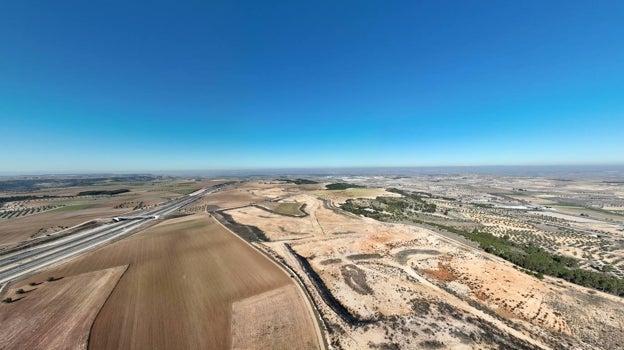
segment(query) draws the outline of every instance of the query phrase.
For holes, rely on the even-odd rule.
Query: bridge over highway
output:
[[[152,219],[158,219],[159,217],[159,215],[147,215],[149,216],[143,215],[138,215],[136,216],[122,216],[114,217],[113,220],[114,221],[116,222],[128,220],[133,220]]]
[[[160,217],[171,213],[211,193],[217,192],[221,187],[217,185],[210,188],[197,191],[191,195],[176,199],[144,212],[139,215],[118,217],[114,218],[114,222],[92,229],[77,232],[69,236],[9,253],[0,256],[0,284],[4,284],[68,258],[123,237],[129,235],[148,223]]]

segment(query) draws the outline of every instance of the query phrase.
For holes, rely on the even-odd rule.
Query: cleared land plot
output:
[[[84,349],[87,345],[89,330],[97,313],[126,269],[125,265],[111,268],[68,277],[52,282],[45,282],[36,286],[20,285],[27,292],[23,294],[15,294],[14,290],[10,290],[8,294],[14,299],[23,298],[8,304],[0,304],[0,336],[2,349]]]
[[[302,348],[313,349],[318,348],[316,340],[308,330],[313,329],[314,325],[304,306],[300,301],[301,295],[298,291],[296,286],[291,284],[236,302],[232,305],[232,349],[293,349],[297,343]],[[276,309],[289,311],[279,313],[275,312]],[[306,318],[309,322],[300,322]]]
[[[128,269],[96,318],[90,337],[89,349],[224,349],[230,347],[232,303],[293,283],[288,276],[264,256],[222,227],[205,213],[166,221],[130,238],[105,247],[29,280],[37,280],[49,275],[60,276],[69,276],[112,266],[129,265]],[[286,308],[275,308],[274,312],[280,315],[289,313],[293,306],[287,303]],[[305,344],[293,343],[289,348],[305,348]],[[297,334],[296,339],[310,339],[307,334]],[[302,327],[308,332],[314,336],[314,329]],[[299,319],[298,322],[307,323],[308,319]]]

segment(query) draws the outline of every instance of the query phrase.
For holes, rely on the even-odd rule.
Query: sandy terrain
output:
[[[19,284],[8,291],[7,295],[11,295],[13,299],[22,298],[9,304],[0,303],[0,337],[2,341],[0,347],[4,349],[86,349],[89,331],[98,312],[126,269],[126,266],[119,266],[67,277],[51,282],[44,282],[36,286],[30,286],[24,283]],[[19,287],[28,292],[24,294],[14,294]]]
[[[561,291],[559,289],[548,285],[531,276],[517,271],[507,264],[499,261],[489,261],[485,259],[473,258],[467,259],[453,259],[448,261],[447,265],[453,274],[453,279],[467,287],[466,292],[471,293],[479,300],[487,304],[489,308],[506,317],[521,319],[557,333],[573,334],[565,317],[561,317],[559,313],[544,301],[554,297]]]
[[[234,235],[227,231],[205,213],[169,220],[129,238],[94,251],[25,281],[38,280],[48,275],[61,276],[70,276],[120,265],[129,265],[128,269],[100,311],[93,325],[88,348],[97,349],[141,348],[148,349],[206,349],[229,348],[231,344],[230,334],[232,303],[279,288],[293,285],[291,279],[274,264]],[[296,334],[296,339],[315,339],[314,328],[295,325],[291,327],[298,327],[309,334]],[[274,309],[279,315],[297,307],[282,301],[283,309]],[[309,316],[294,321],[309,324]],[[274,329],[272,336],[279,337],[280,329]]]
[[[490,348],[557,347],[561,343],[569,347],[592,348],[612,348],[619,343],[610,336],[610,332],[624,329],[620,321],[606,316],[624,307],[623,301],[603,293],[592,291],[595,302],[592,307],[597,313],[589,313],[571,297],[565,307],[554,301],[563,292],[587,294],[586,289],[551,279],[541,281],[516,269],[508,262],[442,236],[431,230],[408,225],[384,223],[343,213],[313,196],[293,193],[284,199],[305,203],[309,216],[297,218],[273,214],[254,207],[247,207],[226,211],[237,222],[258,227],[271,240],[261,244],[303,276],[311,273],[302,265],[301,258],[320,277],[321,288],[312,276],[306,282],[309,290],[319,289],[314,298],[331,330],[330,336],[332,343],[354,349],[395,344],[408,348],[417,343],[419,347]],[[604,327],[593,328],[594,339],[585,336],[584,328],[600,322]],[[336,302],[329,301],[322,291],[323,286],[329,289]],[[419,309],[428,317],[416,317]]]

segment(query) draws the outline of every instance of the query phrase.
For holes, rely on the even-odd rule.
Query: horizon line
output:
[[[0,177],[39,176],[61,176],[84,175],[168,175],[190,173],[219,173],[223,172],[227,173],[250,172],[264,172],[269,171],[273,172],[282,171],[305,171],[322,170],[326,171],[339,170],[380,170],[385,169],[389,170],[416,169],[456,169],[517,168],[601,168],[624,168],[624,162],[620,163],[598,163],[594,164],[590,163],[566,164],[500,164],[478,165],[419,165],[363,166],[324,166],[292,167],[270,167],[228,168],[216,168],[168,170],[103,170],[47,171],[0,171]]]

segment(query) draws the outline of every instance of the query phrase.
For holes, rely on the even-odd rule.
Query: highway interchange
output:
[[[4,255],[0,255],[0,285],[17,279],[23,276],[109,242],[131,234],[139,228],[160,217],[171,213],[193,202],[207,194],[217,192],[220,188],[216,186],[202,190],[166,203],[158,207],[130,217],[124,217],[120,220],[92,229],[80,232],[51,242],[28,248]]]

